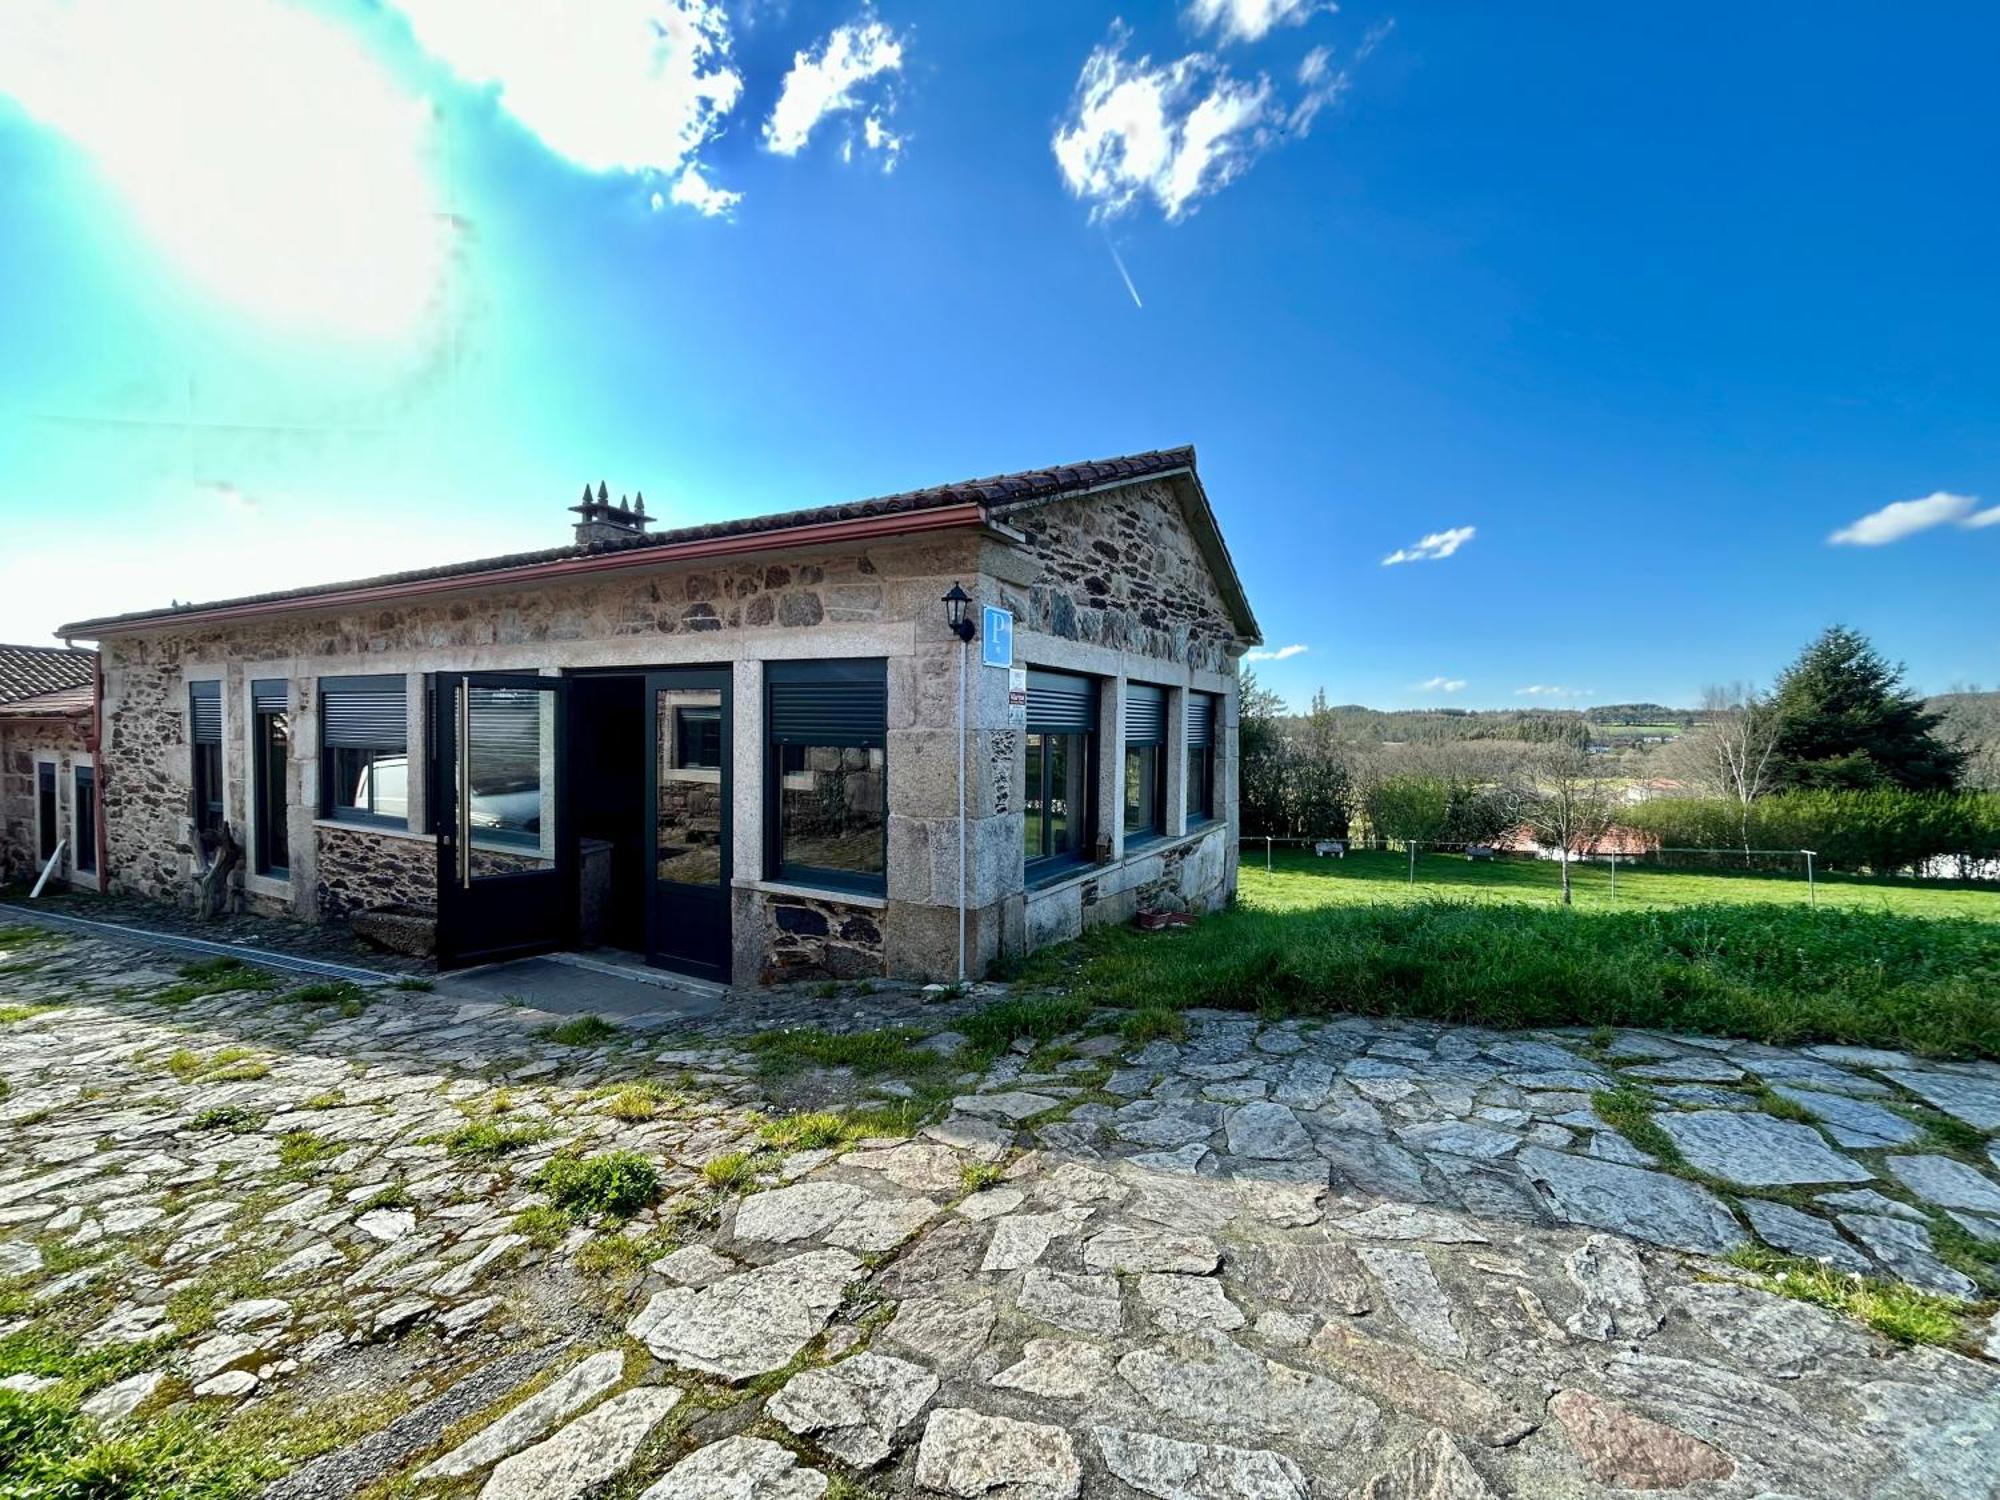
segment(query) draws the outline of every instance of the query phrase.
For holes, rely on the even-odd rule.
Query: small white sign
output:
[[[1026,667],[1010,667],[1008,705],[1010,727],[1025,728],[1028,695]]]
[[[1011,611],[1001,607],[989,605],[982,610],[982,661],[984,665],[999,668],[1011,668],[1013,664],[1012,640],[1014,619]]]

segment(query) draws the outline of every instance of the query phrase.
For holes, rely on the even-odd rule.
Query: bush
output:
[[[583,1158],[559,1155],[546,1164],[532,1179],[532,1185],[549,1196],[553,1206],[574,1215],[596,1214],[623,1220],[658,1202],[663,1192],[659,1175],[652,1162],[635,1152],[619,1151]]]
[[[1797,869],[1799,850],[1812,849],[1821,868],[1888,875],[1917,869],[1940,857],[1957,861],[1957,872],[1971,877],[1982,865],[2000,859],[2000,794],[1971,792],[1930,794],[1879,788],[1865,791],[1807,790],[1785,792],[1751,804],[1746,817],[1740,803],[1719,799],[1659,799],[1621,812],[1620,821],[1655,836],[1667,850],[1734,848],[1787,851],[1779,855],[1749,855],[1744,862],[1751,867]],[[1670,851],[1660,857],[1663,865],[1678,862]]]

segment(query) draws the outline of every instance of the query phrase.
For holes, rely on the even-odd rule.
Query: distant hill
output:
[[[1935,695],[1926,700],[1926,708],[1946,716],[1940,732],[1969,753],[1964,784],[1978,789],[2000,790],[2000,691],[1981,691],[1975,688]]]
[[[1699,712],[1653,704],[1620,704],[1586,710],[1538,709],[1465,709],[1443,708],[1380,710],[1357,704],[1344,704],[1329,708],[1335,738],[1351,743],[1441,743],[1484,740],[1542,743],[1570,740],[1628,739],[1635,729],[1659,727],[1679,733],[1699,721]]]

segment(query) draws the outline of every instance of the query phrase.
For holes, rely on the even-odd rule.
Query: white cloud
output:
[[[697,164],[689,162],[675,180],[670,194],[673,202],[692,207],[705,216],[714,217],[728,214],[741,200],[741,193],[718,188],[708,183]],[[656,192],[653,196],[653,208],[661,208],[660,194]]]
[[[1435,691],[1448,694],[1460,691],[1467,685],[1466,680],[1450,678],[1440,675],[1414,685],[1411,690],[1420,692]]]
[[[1400,548],[1383,558],[1381,566],[1390,566],[1422,560],[1434,560],[1450,557],[1476,535],[1476,527],[1468,525],[1428,534],[1407,548]]]
[[[1881,546],[1942,525],[1953,524],[1970,530],[2000,524],[2000,506],[1977,512],[1978,497],[1939,491],[1919,499],[1892,502],[1832,533],[1828,539],[1833,545]]]
[[[1259,648],[1248,651],[1242,659],[1247,663],[1274,662],[1286,660],[1304,653],[1310,649],[1306,644],[1290,644],[1276,648]]]
[[[501,107],[552,151],[591,173],[621,172],[672,178],[671,200],[713,214],[717,199],[737,197],[708,186],[695,163],[739,100],[743,81],[730,63],[731,37],[728,15],[719,0],[594,0],[581,6],[562,0],[514,0],[500,8],[485,0],[389,0],[407,20],[418,43],[465,81],[495,88]]]
[[[1257,41],[1278,25],[1301,25],[1315,13],[1337,9],[1329,0],[1190,0],[1185,13],[1190,24],[1198,30],[1215,30],[1227,41]]]
[[[864,104],[864,86],[901,70],[906,42],[877,19],[869,18],[836,28],[814,48],[797,52],[763,134],[765,149],[787,157],[799,153],[822,122],[836,114],[864,110],[861,139],[866,148],[882,154],[885,167],[891,167],[902,147],[902,138],[887,128],[886,120],[894,104],[876,87],[877,103]],[[843,157],[851,159],[855,139],[850,135],[843,147]]]
[[[1260,74],[1253,82],[1235,78],[1210,55],[1197,52],[1157,67],[1148,56],[1128,60],[1124,51],[1130,32],[1121,24],[1114,27],[1110,41],[1094,49],[1081,71],[1069,114],[1050,142],[1068,191],[1091,205],[1092,219],[1108,219],[1128,210],[1142,198],[1151,197],[1170,222],[1184,217],[1201,198],[1212,195],[1238,177],[1273,140],[1280,115],[1270,80]]]
[[[1515,696],[1543,697],[1559,699],[1591,696],[1594,690],[1578,689],[1556,685],[1535,684],[1516,689]]]
[[[428,165],[431,116],[425,103],[403,91],[349,30],[306,9],[259,0],[185,0],[173,5],[132,5],[120,0],[6,0],[0,7],[0,93],[81,148],[128,207],[141,232],[197,285],[265,320],[349,337],[390,338],[409,332],[431,309],[449,247],[449,233]]]

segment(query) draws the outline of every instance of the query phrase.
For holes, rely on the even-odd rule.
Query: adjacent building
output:
[[[800,977],[949,976],[986,965],[1149,907],[1200,911],[1223,903],[1236,885],[1237,657],[1260,637],[1194,463],[1186,448],[988,478],[830,507],[654,532],[644,506],[585,489],[570,546],[362,580],[77,622],[60,633],[101,647],[103,871],[110,888],[172,899],[186,891],[200,835],[226,830],[243,850],[246,901],[313,920],[393,921],[430,935],[447,964],[568,946],[621,950],[693,975],[744,983]]]
[[[94,749],[94,652],[35,646],[0,645],[0,884],[33,882],[47,867],[51,881],[96,888],[100,866]]]

